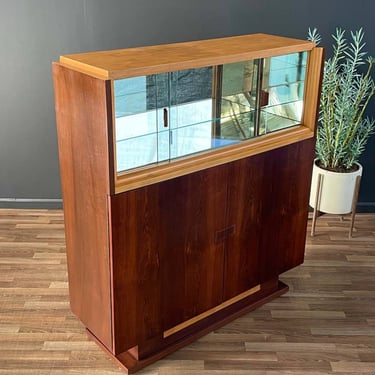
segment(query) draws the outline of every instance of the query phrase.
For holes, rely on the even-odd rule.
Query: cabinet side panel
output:
[[[71,309],[99,340],[110,349],[112,349],[111,318],[110,277],[108,247],[108,216],[107,197],[110,191],[109,178],[109,165],[107,124],[111,115],[110,102],[110,88],[108,83],[54,64],[53,69],[55,96],[55,103],[58,137],[60,168],[63,198],[70,296]]]

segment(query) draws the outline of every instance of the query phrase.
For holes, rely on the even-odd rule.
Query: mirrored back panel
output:
[[[117,172],[127,171],[136,168],[168,161],[200,152],[225,146],[300,124],[302,116],[305,78],[308,51],[285,55],[227,64],[117,80],[114,81],[115,133],[116,140]]]

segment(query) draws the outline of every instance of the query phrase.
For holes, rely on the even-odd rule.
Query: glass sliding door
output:
[[[162,161],[169,160],[169,130],[166,124],[163,107],[164,103],[158,96],[158,92],[163,92],[165,84],[168,86],[168,74],[160,74],[156,75],[144,76],[119,80],[114,81],[115,117],[116,154],[117,158],[117,172],[123,171],[155,163]]]
[[[116,151],[117,157],[117,172],[126,171],[136,168],[168,161],[189,155],[225,146],[300,124],[303,110],[304,83],[306,71],[307,51],[287,55],[244,61],[216,66],[191,69],[118,80],[114,81]]]
[[[267,68],[267,72],[268,76],[264,88],[268,95],[268,100],[267,105],[261,107],[261,119],[260,134],[264,134],[300,124],[302,116],[303,108],[304,87],[306,70],[307,52],[301,52],[292,54],[285,55],[264,59],[264,63]]]
[[[217,84],[217,101],[216,109],[219,118],[216,127],[216,137],[225,143],[240,141],[300,124],[303,108],[304,83],[306,71],[307,52],[291,54],[221,65],[217,70],[216,80]]]
[[[211,148],[213,103],[212,98],[212,67],[193,69],[119,80],[114,82],[116,122],[115,120],[116,136],[117,172],[125,171],[131,169],[162,162],[203,151]]]
[[[218,119],[216,128],[217,146],[236,142],[250,138],[254,136],[257,84],[256,67],[253,60],[222,65],[218,70],[217,80],[221,83],[217,85],[218,91],[216,97],[220,102],[217,106],[219,121]]]
[[[212,67],[201,68],[172,72],[170,74],[170,142],[171,158],[176,158],[206,150],[211,149],[212,123],[212,110],[213,106],[212,95]]]

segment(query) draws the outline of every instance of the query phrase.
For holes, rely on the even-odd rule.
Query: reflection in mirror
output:
[[[222,65],[221,77],[217,78],[221,80],[221,91],[217,97],[221,97],[220,106],[220,114],[219,116],[220,122],[216,127],[216,136],[222,139],[242,140],[250,138],[254,136],[254,115],[256,99],[256,88],[257,84],[256,79],[257,75],[254,61],[246,61],[243,62]]]

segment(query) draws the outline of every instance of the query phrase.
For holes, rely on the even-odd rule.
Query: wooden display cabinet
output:
[[[120,364],[130,372],[134,372],[216,328],[287,291],[287,286],[279,281],[279,274],[303,263],[310,183],[314,154],[314,138],[321,78],[323,51],[311,42],[262,34],[61,56],[60,61],[53,64],[57,126],[66,233],[70,298],[72,310],[87,328],[91,336]]]

